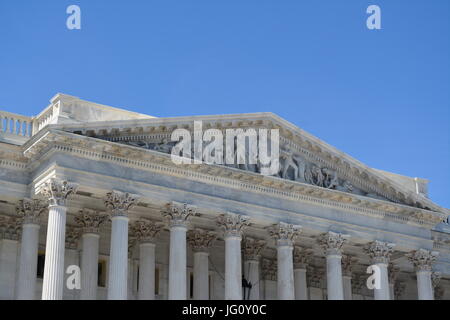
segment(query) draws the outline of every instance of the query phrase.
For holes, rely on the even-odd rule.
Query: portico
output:
[[[216,129],[279,128],[282,159],[279,174],[268,176],[261,173],[256,165],[174,164],[170,156],[170,134],[175,127],[193,131],[192,117],[159,119],[148,116],[101,108],[110,115],[90,121],[75,121],[70,111],[74,105],[94,114],[98,105],[60,94],[52,100],[52,104],[43,114],[52,113],[51,121],[39,126],[43,119],[35,118],[36,126],[28,137],[0,142],[0,162],[2,173],[0,177],[0,291],[3,299],[142,299],[261,299],[311,300],[316,299],[344,300],[355,299],[446,299],[450,293],[450,234],[443,223],[449,211],[433,203],[425,196],[426,186],[421,184],[418,193],[388,175],[367,167],[273,114],[261,114],[201,117],[203,127]],[[81,267],[81,290],[69,291],[64,282],[67,264],[74,264]],[[367,267],[375,264],[380,270],[381,290],[370,290],[366,287]],[[39,277],[37,269],[40,252],[46,254],[43,278]],[[438,271],[440,280],[433,288],[432,273]],[[76,230],[70,235],[71,249],[67,248],[68,230]],[[243,277],[251,287],[244,292],[242,285]]]

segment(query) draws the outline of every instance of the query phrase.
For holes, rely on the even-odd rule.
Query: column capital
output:
[[[307,249],[303,247],[297,246],[295,246],[294,249],[293,259],[294,261],[294,269],[307,269],[307,268],[311,261],[313,256],[313,254],[312,250]]]
[[[13,240],[17,241],[19,239],[21,232],[20,223],[20,219],[18,219],[14,217],[4,216],[0,216],[0,240],[2,239]]]
[[[213,245],[212,244],[217,237],[217,234],[214,232],[197,228],[193,230],[190,230],[187,234],[187,242],[194,252],[208,252],[209,248]]]
[[[42,200],[36,199],[31,199],[25,198],[19,201],[16,207],[16,212],[21,218],[23,224],[34,224],[39,225],[39,219],[41,214],[47,209],[47,205]]]
[[[390,284],[394,284],[397,279],[398,275],[400,271],[400,268],[396,266],[392,263],[389,263],[388,268],[388,272],[389,282]]]
[[[244,255],[244,259],[247,261],[251,260],[258,261],[259,261],[261,254],[261,252],[266,245],[266,241],[252,238],[246,236],[243,241],[242,250]]]
[[[78,184],[68,182],[68,181],[55,178],[51,178],[45,182],[41,190],[41,194],[49,200],[49,206],[65,206],[67,200],[71,195],[75,194],[78,188]]]
[[[319,237],[318,242],[320,246],[324,249],[326,255],[341,255],[342,253],[342,247],[345,242],[350,238],[348,237],[350,236],[339,233],[337,233],[329,231],[329,232],[323,234]]]
[[[144,243],[154,243],[157,237],[163,228],[163,224],[154,221],[141,219],[136,221],[130,225],[130,230],[131,232],[141,244]]]
[[[342,255],[342,273],[344,276],[351,277],[352,275],[353,267],[358,261],[358,259],[352,256],[343,254],[345,255]]]
[[[265,280],[269,280],[276,281],[277,279],[277,261],[274,259],[263,258],[262,261],[261,267],[262,273],[262,278]]]
[[[377,263],[388,264],[389,262],[390,257],[393,251],[395,244],[376,240],[364,246],[364,251],[369,255],[373,262],[373,263]]]
[[[218,218],[217,222],[220,227],[224,230],[225,237],[229,237],[231,236],[238,237],[242,237],[243,232],[245,228],[249,225],[249,217],[233,213],[227,213],[225,214],[221,214]]]
[[[412,264],[413,264],[416,269],[417,272],[422,271],[431,271],[432,267],[432,264],[436,261],[439,254],[438,252],[434,251],[430,251],[423,249],[418,249],[420,250],[415,250],[405,255]]]
[[[127,192],[123,192],[114,190],[107,193],[104,201],[105,205],[111,212],[111,217],[117,217],[119,216],[128,217],[128,210],[133,206],[137,204],[139,197],[138,195],[131,194]]]
[[[279,224],[274,225],[268,229],[270,236],[276,240],[277,246],[293,246],[295,240],[299,235],[301,231],[301,226],[286,223],[282,222],[277,223]]]
[[[85,208],[79,211],[79,215],[75,216],[74,220],[81,229],[83,234],[89,233],[98,234],[100,226],[106,221],[108,215],[98,212],[100,211]]]
[[[169,222],[170,227],[178,226],[187,227],[189,223],[190,217],[196,215],[197,208],[195,206],[184,203],[179,203],[174,201],[167,204],[165,210],[163,210],[162,214]]]
[[[73,250],[77,249],[78,245],[78,242],[81,232],[80,228],[79,228],[68,226],[66,231],[65,244],[65,248],[69,249],[73,249]]]

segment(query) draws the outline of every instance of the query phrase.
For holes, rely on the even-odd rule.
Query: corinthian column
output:
[[[243,244],[244,266],[244,276],[248,283],[252,287],[248,288],[249,292],[245,298],[247,300],[260,300],[260,283],[259,266],[261,254],[262,249],[265,247],[267,241],[254,239],[249,237],[245,237]]]
[[[65,241],[66,211],[66,201],[68,197],[76,192],[78,185],[57,179],[52,178],[42,187],[42,194],[49,199],[49,208],[47,232],[46,245],[45,261],[43,282],[42,297],[43,300],[61,300],[63,296]]]
[[[188,232],[188,243],[192,248],[194,253],[193,294],[194,300],[209,300],[209,264],[208,260],[209,256],[209,249],[216,238],[216,234],[213,232],[200,229],[196,229]]]
[[[162,225],[149,220],[142,220],[137,221],[132,225],[131,229],[139,244],[139,256],[140,260],[139,267],[139,279],[138,300],[155,300],[155,241],[163,226]]]
[[[294,300],[295,298],[294,278],[293,265],[293,245],[296,238],[300,232],[300,226],[296,226],[282,222],[269,229],[270,235],[276,240],[277,250],[277,261],[278,265],[277,270],[277,291],[279,300]]]
[[[169,272],[169,291],[168,296],[169,300],[186,300],[187,294],[186,283],[187,285],[186,274],[186,265],[187,261],[186,250],[186,233],[190,217],[195,214],[195,207],[185,204],[174,202],[172,202],[167,210],[161,214],[169,220],[170,234]]]
[[[390,243],[382,242],[377,240],[368,244],[365,248],[366,253],[371,257],[372,263],[378,267],[380,271],[380,289],[374,288],[374,296],[375,300],[390,300],[390,291],[388,275],[388,266],[390,257],[393,251],[394,244]]]
[[[22,227],[21,244],[17,282],[16,300],[33,300],[35,296],[36,279],[37,271],[37,261],[39,241],[39,232],[40,228],[39,221],[41,213],[45,210],[45,205],[42,201],[34,199],[25,199],[20,201],[16,209],[18,215],[22,216]]]
[[[418,290],[418,296],[419,300],[434,300],[431,276],[432,265],[436,260],[439,254],[438,252],[433,252],[423,249],[413,251],[406,255],[408,259],[414,266],[416,270]]]
[[[75,222],[81,227],[82,235],[82,245],[81,268],[81,287],[80,300],[96,300],[97,296],[98,272],[99,240],[100,237],[99,232],[99,228],[107,218],[107,216],[98,212],[99,211],[88,209],[80,210],[79,215],[75,217]]]
[[[357,259],[351,256],[347,255],[343,255],[342,258],[343,281],[344,300],[353,300],[352,285],[352,272],[353,266],[357,261]]]
[[[307,267],[311,260],[312,252],[304,248],[300,247],[295,247],[294,252],[294,277],[295,299],[298,300],[308,300],[308,289],[306,273],[307,273]]]
[[[113,191],[106,194],[105,205],[111,212],[112,229],[111,234],[110,258],[109,265],[108,294],[108,300],[126,300],[127,298],[128,255],[128,210],[137,203],[138,196],[117,191]]]
[[[326,255],[327,269],[327,286],[328,300],[344,300],[343,288],[342,269],[341,262],[342,254],[341,249],[344,243],[348,238],[348,236],[342,234],[331,232],[323,234],[318,241],[324,250]]]
[[[225,245],[225,300],[242,300],[242,276],[241,253],[241,242],[243,229],[249,224],[248,217],[232,213],[226,213],[228,214],[223,214],[218,217],[218,225],[222,227],[224,231]]]

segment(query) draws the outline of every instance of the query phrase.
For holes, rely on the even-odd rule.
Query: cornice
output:
[[[259,174],[218,165],[191,165],[177,166],[170,160],[170,155],[154,151],[78,135],[56,130],[50,130],[37,139],[36,143],[25,146],[25,155],[36,161],[48,152],[64,152],[89,159],[105,161],[140,169],[208,183],[212,183],[242,190],[266,194],[291,200],[297,200],[333,208],[338,208],[365,215],[383,219],[390,219],[402,223],[410,223],[429,228],[433,227],[445,218],[445,214],[385,201],[319,187],[294,181],[274,177],[264,176]],[[33,165],[32,160],[29,166]]]

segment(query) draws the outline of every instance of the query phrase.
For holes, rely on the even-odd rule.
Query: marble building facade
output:
[[[102,105],[58,93],[38,116],[30,117],[0,111],[0,299],[90,300],[99,299],[152,299],[319,300],[357,300],[450,299],[450,211],[428,199],[427,180],[407,177],[371,168],[272,113],[159,118]],[[257,128],[280,129],[280,172],[272,176],[261,175],[259,165],[174,164],[170,156],[172,131],[178,128],[193,130],[193,120],[202,121],[205,129]],[[370,290],[367,286],[367,268],[373,264],[380,269],[381,290]],[[71,289],[67,285],[69,265],[80,267],[80,289]]]

